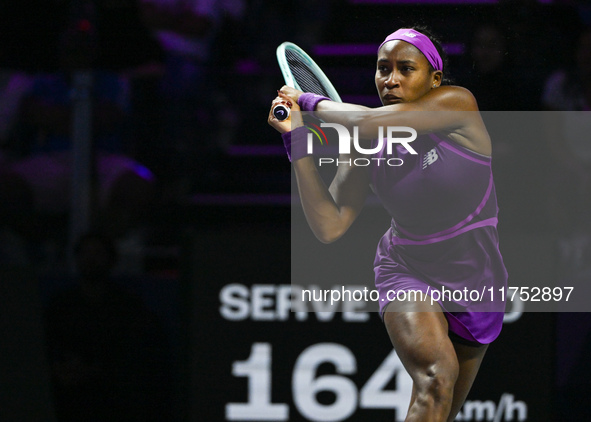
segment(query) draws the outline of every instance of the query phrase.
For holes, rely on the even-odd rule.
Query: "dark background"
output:
[[[358,392],[392,350],[376,311],[364,322],[347,322],[337,313],[331,321],[320,321],[312,312],[301,322],[292,313],[287,320],[226,320],[221,314],[220,291],[229,284],[281,286],[291,284],[292,230],[297,230],[299,245],[329,270],[338,261],[353,273],[366,266],[371,277],[371,263],[378,235],[388,228],[388,218],[378,209],[370,205],[348,241],[364,243],[365,256],[340,257],[337,245],[323,245],[316,241],[291,203],[292,175],[277,133],[265,123],[269,105],[283,82],[275,58],[275,49],[282,41],[292,41],[309,51],[334,84],[344,100],[376,107],[373,54],[314,54],[331,45],[377,45],[393,30],[418,23],[428,25],[450,49],[450,71],[455,83],[471,88],[483,110],[540,111],[544,82],[556,69],[572,67],[574,40],[591,18],[591,8],[584,2],[501,1],[488,3],[446,2],[358,2],[341,0],[286,2],[247,0],[242,17],[225,17],[215,37],[201,101],[196,104],[194,142],[178,147],[162,129],[164,108],[154,80],[136,84],[132,94],[131,130],[126,134],[127,153],[153,170],[157,181],[157,197],[144,228],[140,271],[115,273],[116,282],[144,303],[164,327],[171,365],[166,370],[171,380],[169,420],[224,420],[227,403],[246,403],[253,392],[246,378],[232,375],[233,363],[249,359],[254,343],[271,344],[271,402],[289,404],[289,420],[306,420],[293,403],[294,365],[306,347],[332,342],[353,352],[357,371],[341,376],[352,379]],[[69,215],[34,212],[38,229],[24,236],[24,256],[13,262],[11,254],[0,255],[2,341],[0,419],[8,421],[56,420],[45,346],[44,310],[53,294],[75,282],[67,264]],[[500,338],[492,345],[468,400],[496,403],[507,393],[527,405],[529,422],[587,420],[589,384],[589,318],[587,313],[525,313],[514,323],[506,324]],[[499,154],[493,163],[499,200],[501,248],[510,274],[535,280],[557,279],[571,270],[559,251],[566,233],[546,209],[549,189],[547,164],[553,156],[544,144],[528,138],[504,155],[502,141],[493,139]],[[72,21],[72,5],[66,0],[24,0],[0,3],[0,67],[34,74],[59,70],[59,36]],[[101,40],[96,67],[122,73],[149,61],[163,62],[163,53],[140,17],[136,1],[97,1],[96,29]],[[499,24],[506,36],[508,60],[498,81],[510,80],[511,84],[489,84],[491,79],[476,72],[470,50],[474,31],[483,23]],[[348,420],[392,420],[392,409],[366,409],[358,406]],[[335,374],[335,367],[328,363],[320,365],[317,376]],[[323,392],[316,399],[329,406],[335,397]],[[4,238],[2,252],[16,250],[11,238]],[[497,420],[519,420],[516,413]],[[389,380],[388,389],[395,389],[395,380]],[[274,310],[277,303],[271,302],[265,309]],[[577,277],[587,279],[584,270]],[[486,414],[481,420],[494,420]]]

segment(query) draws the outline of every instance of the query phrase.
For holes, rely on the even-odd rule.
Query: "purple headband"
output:
[[[378,50],[387,42],[395,40],[402,40],[414,46],[421,51],[435,70],[443,70],[443,62],[433,42],[425,35],[413,29],[402,28],[387,36],[385,40],[379,46]]]

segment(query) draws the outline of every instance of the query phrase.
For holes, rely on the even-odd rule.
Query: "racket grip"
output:
[[[290,113],[290,109],[284,105],[281,104],[277,105],[273,108],[273,114],[277,120],[282,121],[286,120],[289,117]]]

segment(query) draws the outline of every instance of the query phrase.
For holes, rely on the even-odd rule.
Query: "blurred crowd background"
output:
[[[291,182],[290,168],[279,135],[265,123],[271,102],[283,82],[275,57],[275,48],[283,41],[293,41],[317,59],[345,101],[378,107],[374,83],[375,49],[387,34],[402,26],[427,25],[442,40],[450,59],[449,75],[455,83],[472,90],[482,111],[493,113],[510,112],[519,120],[529,112],[576,111],[571,118],[584,127],[573,135],[557,129],[565,124],[561,117],[535,136],[493,137],[493,165],[499,200],[501,233],[551,235],[559,270],[588,275],[591,259],[590,213],[591,207],[591,140],[584,129],[591,106],[591,5],[585,1],[421,1],[305,0],[281,2],[268,0],[23,0],[0,3],[0,267],[6,277],[31,277],[42,313],[53,400],[59,420],[170,420],[163,416],[182,412],[178,364],[180,347],[183,250],[188,235],[214,221],[234,221],[251,212],[262,218],[276,219],[278,208],[288,210]],[[82,232],[71,238],[73,187],[76,103],[80,100],[79,75],[90,76],[86,98],[91,109],[86,121],[90,131],[90,217]],[[116,394],[106,394],[131,372],[141,375]],[[134,343],[144,351],[140,357],[126,355]],[[104,326],[113,334],[105,337]],[[117,417],[104,413],[117,410]]]

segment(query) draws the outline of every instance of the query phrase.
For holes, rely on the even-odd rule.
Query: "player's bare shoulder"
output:
[[[467,89],[461,86],[447,85],[443,85],[433,90],[433,94],[436,95],[438,100],[445,110],[468,111],[478,111],[478,108],[476,100],[473,94]]]
[[[443,86],[438,88],[446,98],[440,100],[447,103],[448,109],[456,111],[458,122],[462,122],[454,130],[449,133],[449,137],[455,142],[478,153],[485,155],[490,156],[491,152],[491,143],[490,138],[479,112],[477,102],[474,96],[468,89],[458,86]]]

